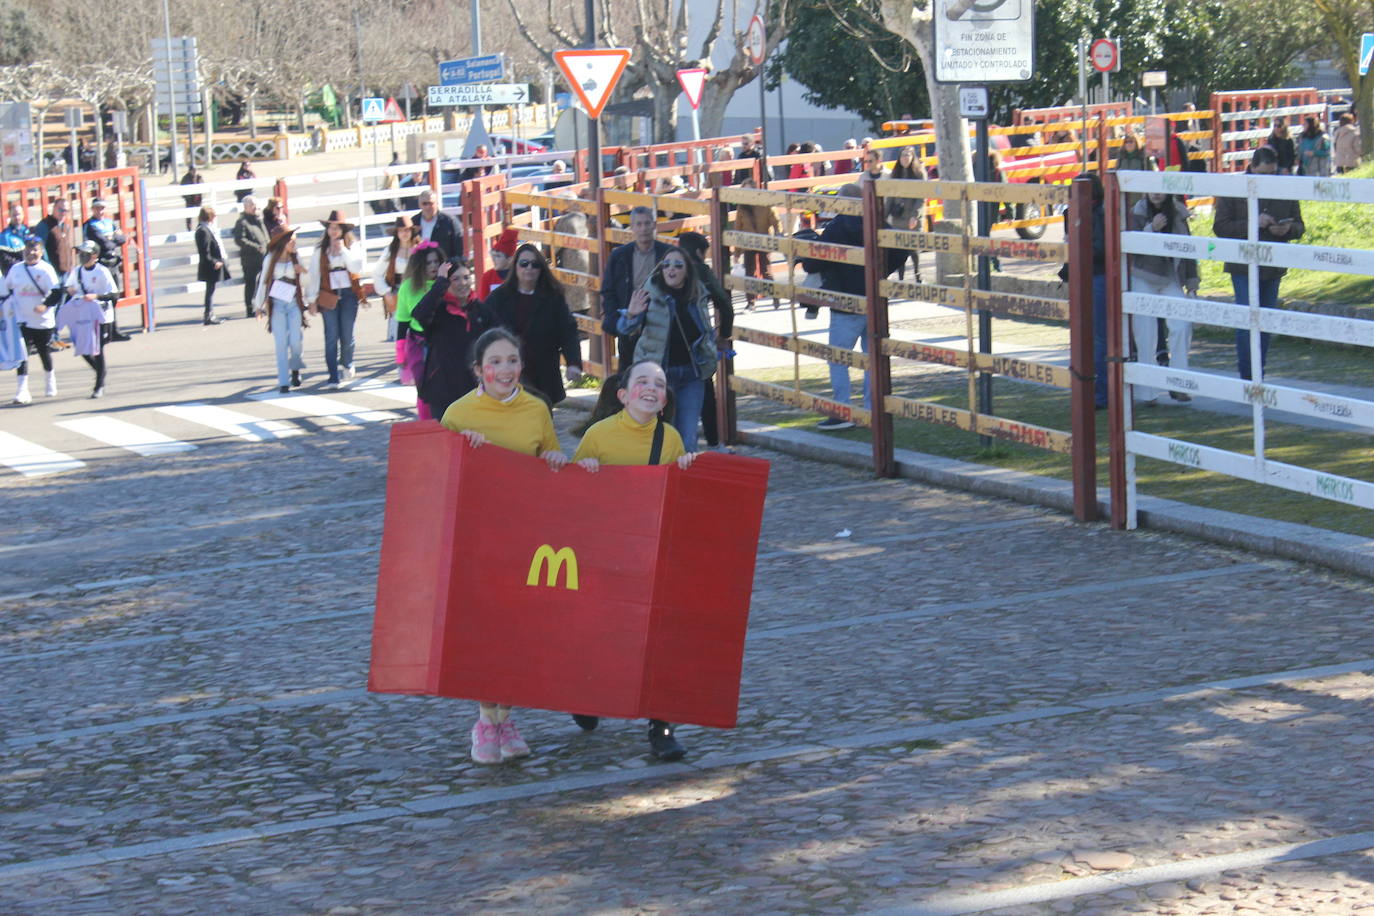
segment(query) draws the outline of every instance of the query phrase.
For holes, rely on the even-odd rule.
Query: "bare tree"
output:
[[[598,43],[610,47],[626,47],[633,51],[617,92],[623,97],[645,90],[653,97],[655,135],[656,142],[669,142],[677,136],[677,98],[681,90],[675,72],[686,67],[709,66],[719,42],[726,33],[734,44],[729,65],[714,71],[705,84],[702,122],[705,133],[719,133],[725,108],[734,92],[760,75],[743,49],[744,32],[724,24],[740,23],[743,11],[760,8],[756,2],[744,5],[737,0],[715,0],[709,18],[710,25],[694,57],[689,55],[690,3],[673,0],[598,0]],[[520,10],[515,0],[506,0],[521,36],[544,58],[552,63],[554,49],[582,46],[584,33],[574,30],[571,20],[559,16],[556,0],[548,0],[541,18]],[[774,0],[769,9],[769,45],[774,48],[786,38],[788,0]]]

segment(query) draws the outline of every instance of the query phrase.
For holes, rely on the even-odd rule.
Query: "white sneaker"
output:
[[[104,387],[102,386],[94,389],[89,399],[100,399],[104,397],[105,391]]]
[[[55,371],[47,373],[46,380],[45,395],[49,397],[56,396],[58,392],[55,374]]]
[[[356,375],[355,368],[351,365],[344,367],[344,379],[353,379]]]
[[[17,405],[25,405],[31,403],[32,397],[30,393],[27,374],[24,376],[18,376],[18,386],[12,402]]]

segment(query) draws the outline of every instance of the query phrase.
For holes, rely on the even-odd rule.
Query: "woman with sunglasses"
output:
[[[559,366],[560,352],[566,363],[566,379],[573,382],[583,375],[579,333],[561,287],[538,248],[526,242],[517,248],[512,269],[502,284],[492,291],[485,304],[496,322],[516,334],[522,341],[522,384],[546,398],[551,405],[564,400],[565,392]]]
[[[676,414],[673,423],[688,451],[696,452],[697,434],[707,383],[714,373],[718,357],[716,334],[709,317],[708,306],[710,294],[691,269],[687,254],[680,248],[671,246],[643,286],[635,291],[617,326],[617,334],[639,337],[634,351],[636,359],[651,360],[663,366],[676,406]]]

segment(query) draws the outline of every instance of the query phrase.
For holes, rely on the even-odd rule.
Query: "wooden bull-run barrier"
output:
[[[594,192],[580,184],[549,192],[503,187],[500,175],[471,181],[464,190],[463,210],[478,274],[485,270],[488,246],[505,227],[515,227],[520,240],[547,248],[557,278],[584,299],[574,307],[578,327],[594,339],[584,370],[603,378],[612,370],[613,338],[601,331],[600,270],[613,246],[632,241],[630,232],[617,227],[633,206],[647,206],[659,213],[658,236],[666,242],[685,229],[698,229],[711,240],[711,260],[728,289],[787,301],[793,312],[793,332],[784,335],[736,324],[734,340],[793,353],[795,364],[803,354],[869,372],[874,391],[872,411],[804,390],[796,370],[791,386],[742,377],[727,352],[715,379],[718,417],[724,439],[737,441],[734,396],[756,396],[854,422],[872,430],[873,467],[880,476],[895,475],[894,419],[933,423],[1072,456],[1075,516],[1085,521],[1096,518],[1095,418],[1093,400],[1090,189],[1085,179],[1074,186],[886,180],[863,182],[861,199],[808,191],[707,187],[711,171],[757,169],[756,159],[657,167],[653,176],[620,176],[627,187],[646,187],[655,179],[692,172],[701,183],[697,190],[662,195],[606,186]],[[884,229],[880,199],[887,197],[929,198],[957,202],[963,210],[976,201],[1034,206],[1048,212],[1067,210],[1070,229],[1067,243],[985,237],[964,230],[935,232]],[[1070,368],[981,351],[975,330],[980,313],[998,317],[1068,322],[1071,338]],[[749,204],[775,207],[787,213],[849,214],[862,217],[865,228],[862,248],[734,230],[734,207]],[[1068,391],[1063,430],[978,411],[979,380],[993,376]],[[1071,265],[1067,297],[1023,295],[976,288],[976,260],[981,257],[1040,260]],[[902,340],[889,336],[888,301],[893,298],[919,299],[964,311],[967,334],[963,347],[945,347]],[[893,394],[890,361],[896,358],[960,369],[967,374],[968,406],[960,407]],[[866,316],[867,354],[831,347],[797,334],[795,308],[818,305]],[[937,252],[964,261],[959,286],[886,279],[885,249]],[[801,257],[865,267],[867,296],[857,296],[803,286],[795,262]],[[727,270],[729,249],[782,254],[787,260],[785,277],[764,279],[734,276]],[[846,178],[826,175],[825,185]]]

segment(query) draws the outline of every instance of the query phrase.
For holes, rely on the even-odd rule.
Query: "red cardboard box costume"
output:
[[[380,564],[369,690],[464,698],[619,718],[650,718],[718,727],[735,726],[743,649],[768,469],[767,461],[705,452],[686,472],[674,466],[604,467],[595,475],[570,466],[555,474],[542,460],[490,447],[472,449],[463,438],[428,420],[392,426],[385,526]]]

